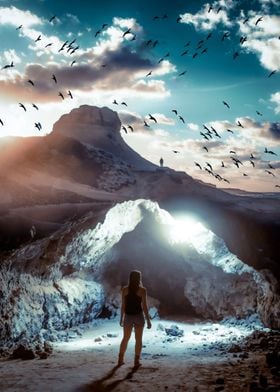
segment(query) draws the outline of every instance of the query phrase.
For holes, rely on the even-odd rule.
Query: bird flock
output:
[[[204,163],[195,161],[194,164],[197,169],[206,172],[215,179],[220,182],[225,182],[229,184],[230,180],[219,173],[219,168],[224,169],[230,165],[234,166],[238,169],[243,169],[245,162],[244,158],[239,158],[236,151],[230,149],[228,157],[228,162],[221,161],[218,168],[206,160]],[[187,41],[183,46],[180,52],[181,57],[188,56],[193,60],[208,53],[209,49],[208,42],[214,37],[214,33],[210,32],[205,37],[197,42]],[[223,139],[215,127],[202,124],[199,134],[202,138],[202,144],[203,156],[208,153],[211,146],[209,142]],[[58,49],[57,52],[66,52],[70,55],[74,55],[78,51],[80,47],[76,42],[76,37],[70,43],[67,39]],[[143,119],[142,127],[149,128],[153,125],[158,124],[158,119],[149,112]],[[122,38],[126,41],[136,41],[138,38],[136,33],[131,27],[122,32]],[[160,40],[150,38],[144,42],[144,46],[148,49],[154,49],[160,45]],[[267,167],[263,172],[272,177],[278,177],[275,173],[276,169],[270,161],[267,161]],[[67,92],[57,89],[57,94],[63,102],[67,97],[73,100],[73,94],[69,89]],[[252,152],[248,156],[247,161],[250,167],[254,168],[258,167],[257,159]],[[183,115],[179,113],[177,109],[170,109],[180,124],[185,124],[185,119]],[[221,42],[225,42],[231,38],[231,33],[225,30],[218,38]],[[121,129],[127,134],[129,131],[134,132],[135,124],[122,124]],[[169,51],[160,57],[154,65],[154,68],[172,55]],[[110,25],[105,22],[94,34],[95,39]],[[166,20],[170,19],[167,14],[152,16],[152,21]],[[208,14],[213,13],[219,14],[223,9],[222,5],[216,9],[210,4]],[[3,72],[16,67],[12,60],[9,64],[6,64],[1,68]],[[52,74],[50,78],[55,89],[59,85],[59,81],[56,75]],[[265,147],[262,153],[268,156],[277,156],[277,153]],[[182,69],[177,73],[176,78],[180,79],[187,74],[187,69]],[[25,83],[32,88],[36,88],[36,80],[27,79]],[[128,106],[126,102],[114,99],[112,104],[126,107]],[[18,102],[19,107],[26,113],[29,109],[26,103]],[[221,104],[228,110],[232,109],[230,103],[225,100],[221,100]],[[232,52],[232,58],[235,62],[240,55],[240,50]],[[255,26],[260,25],[264,19],[264,15],[255,19]],[[36,121],[34,125],[37,130],[41,131],[43,127],[40,121]],[[238,44],[241,46],[247,41],[247,36],[241,36]],[[48,20],[51,25],[56,22],[57,16],[54,15]],[[235,125],[236,128],[244,128],[245,126],[238,120]],[[149,79],[153,74],[154,69],[145,74],[145,78]],[[270,78],[276,74],[277,70],[273,70],[265,77]],[[69,64],[69,68],[77,64],[77,59],[73,59]],[[46,42],[44,46],[46,48],[53,46],[54,42]],[[38,104],[32,103],[31,107],[39,112]],[[245,26],[250,20],[247,16],[242,22]],[[34,42],[38,42],[42,40],[42,36],[40,33]],[[234,134],[235,129],[226,129],[227,133]],[[256,110],[256,115],[262,118],[263,114],[258,110]],[[175,23],[181,23],[182,17],[178,16]],[[0,118],[1,127],[5,125],[3,118]],[[20,31],[24,26],[20,25],[15,30]],[[243,177],[250,177],[248,173],[243,172]],[[180,150],[172,150],[174,154],[179,154]],[[163,166],[163,159],[161,156],[160,165]],[[275,187],[280,188],[280,184],[275,184]],[[102,64],[105,68],[108,64]]]

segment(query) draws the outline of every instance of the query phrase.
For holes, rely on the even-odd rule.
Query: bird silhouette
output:
[[[122,105],[127,107],[127,103],[125,102],[121,102],[121,106]]]
[[[21,25],[17,27],[16,30],[18,30],[22,29],[23,25]]]
[[[251,165],[254,167],[255,167],[255,163],[251,160],[250,161]]]
[[[58,94],[62,99],[63,101],[65,99],[63,94],[61,93],[63,92],[59,92]]]
[[[122,129],[126,132],[124,133],[128,133],[126,127],[124,126],[122,126]]]
[[[128,125],[128,127],[126,128],[128,128],[133,132],[134,132],[134,128],[130,125]]]
[[[220,167],[225,168],[224,162],[222,160],[221,165],[222,166]]]
[[[268,167],[271,169],[276,169],[269,163],[268,162]]]
[[[243,22],[243,24],[246,24],[249,20],[249,18],[245,18]]]
[[[155,48],[159,43],[158,39],[157,41],[156,39],[153,43],[152,47]]]
[[[177,24],[178,23],[182,20],[182,17],[179,16],[176,20]]]
[[[238,126],[242,128],[244,128],[244,127],[238,119],[237,124]]]
[[[206,40],[208,40],[212,37],[212,33],[211,32],[207,35]]]
[[[278,70],[275,70],[269,73],[271,74],[268,75],[268,79],[269,78],[274,75],[277,71]]]
[[[68,90],[68,93],[67,93],[70,98],[73,99],[73,96],[70,90]]]
[[[211,169],[209,170],[213,171],[212,165],[210,163],[206,162],[206,165]]]
[[[115,98],[114,101],[112,103],[116,105],[118,105],[118,103]]]
[[[36,104],[32,103],[32,107],[33,107],[37,110],[39,110],[38,106]]]
[[[274,173],[270,172],[272,171],[266,170],[264,171],[266,172],[274,177],[275,177]]]
[[[196,162],[194,162],[197,167],[199,167],[200,170],[202,170],[202,168],[200,164]]]
[[[250,155],[250,159],[256,159],[255,156],[251,153]]]
[[[156,124],[157,122],[157,121],[155,117],[150,114],[149,115],[149,119],[155,122]]]
[[[175,153],[176,154],[180,152],[177,150],[172,150],[174,154]]]
[[[41,34],[40,34],[35,41],[36,42],[40,41],[41,39]]]
[[[221,102],[225,105],[223,106],[226,106],[229,110],[230,108],[230,107],[228,103],[224,101]]]
[[[236,151],[232,150],[230,150],[229,153],[232,154],[236,154]]]
[[[45,48],[49,47],[53,45],[53,43],[49,43],[45,45]]]
[[[186,74],[187,71],[184,71],[182,72],[177,76],[182,76]]]
[[[14,67],[14,65],[13,60],[11,63],[2,67],[2,69],[6,69]]]
[[[180,120],[184,123],[185,123],[184,118],[180,115],[178,116]]]
[[[182,52],[181,55],[182,56],[183,56],[187,54],[188,54],[188,50],[186,50]]]
[[[52,81],[53,79],[56,84],[57,82],[57,80],[55,75],[53,73],[52,77]]]
[[[34,82],[33,81],[29,79],[27,82],[31,84],[33,86],[34,86]]]
[[[262,113],[261,113],[258,111],[256,111],[257,115],[262,116],[263,116]]]
[[[280,188],[280,185],[278,184],[275,185],[276,188]]]
[[[145,119],[144,122],[144,126],[146,127],[150,127],[150,126],[146,121]]]
[[[226,131],[233,134],[234,133],[231,129],[227,129]]]
[[[131,28],[129,28],[123,33],[122,37],[124,38],[126,35],[131,34]]]
[[[209,128],[204,124],[203,123],[203,128],[209,132],[210,132]]]
[[[206,152],[209,152],[208,148],[205,146],[203,146],[203,150],[204,148]]]
[[[26,113],[26,107],[21,103],[19,103],[19,105]]]
[[[2,119],[0,119],[0,123],[3,127],[4,125],[4,123]]]
[[[74,60],[72,61],[70,66],[72,67],[76,62],[76,60]]]
[[[265,153],[273,155],[278,155],[276,153],[271,150],[268,150],[266,146],[264,152]]]
[[[262,21],[263,21],[263,17],[259,17],[255,23],[256,27],[258,24],[259,23]]]
[[[178,115],[178,111],[175,109],[174,109],[171,111],[175,113],[175,115]]]
[[[35,127],[40,131],[42,128],[41,123],[39,122],[37,123],[35,123]]]
[[[151,75],[152,75],[152,71],[149,72],[149,73],[144,76],[147,77]]]
[[[56,15],[53,15],[49,20],[50,23],[54,21],[56,19]]]
[[[223,41],[230,36],[230,33],[229,32],[225,32],[222,37],[222,41]]]

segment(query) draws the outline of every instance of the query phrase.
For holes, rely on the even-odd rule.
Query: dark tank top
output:
[[[141,301],[142,303],[142,298],[135,293],[129,292],[128,293],[125,297],[125,313],[129,315],[134,315],[138,314],[142,312],[142,308]]]

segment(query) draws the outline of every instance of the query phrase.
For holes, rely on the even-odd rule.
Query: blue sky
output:
[[[251,191],[279,191],[280,179],[280,119],[280,5],[278,0],[261,0],[171,1],[160,2],[142,1],[107,1],[103,3],[88,1],[0,1],[0,31],[1,41],[0,64],[0,103],[1,135],[43,135],[51,132],[53,124],[61,115],[82,104],[110,107],[118,112],[124,126],[133,125],[134,133],[121,131],[125,141],[145,157],[156,163],[163,157],[166,165],[186,172],[194,177],[221,187],[241,188]],[[43,127],[40,131],[33,125],[39,121]],[[2,69],[13,61],[15,66]],[[149,119],[149,114],[156,118],[157,123]],[[18,104],[24,103],[26,112]],[[274,153],[265,153],[265,147]],[[54,73],[58,83],[51,78]],[[67,94],[70,89],[73,99]],[[71,47],[66,46],[75,39]],[[144,119],[149,126],[144,127]]]

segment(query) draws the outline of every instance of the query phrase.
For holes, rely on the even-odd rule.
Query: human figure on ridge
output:
[[[131,334],[134,326],[135,338],[135,350],[134,367],[138,367],[141,365],[140,358],[142,347],[142,338],[145,322],[144,315],[147,322],[147,328],[150,329],[152,325],[148,311],[147,300],[147,291],[145,287],[143,287],[141,280],[141,272],[136,270],[130,271],[128,285],[123,287],[121,291],[122,297],[120,324],[123,328],[123,337],[120,346],[118,362],[118,366],[124,365],[124,357]]]

